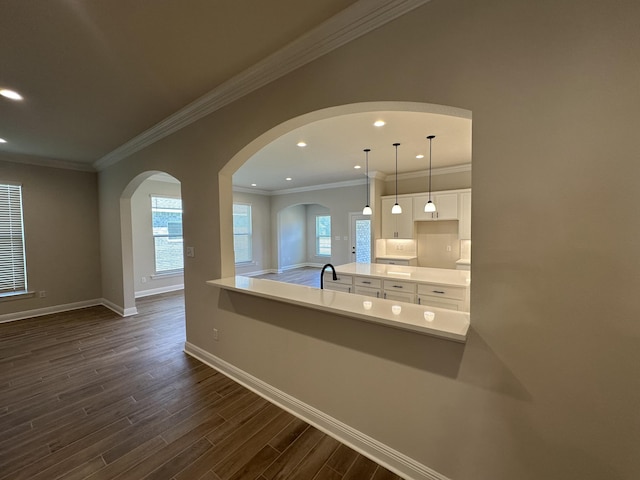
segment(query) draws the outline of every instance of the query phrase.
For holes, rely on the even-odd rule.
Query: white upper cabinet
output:
[[[454,220],[458,219],[458,193],[436,193],[432,192],[431,199],[436,207],[436,212],[424,212],[424,207],[429,198],[429,195],[420,194],[413,197],[413,202],[414,220],[419,221],[442,220]]]
[[[382,238],[393,239],[412,239],[414,234],[413,202],[411,197],[398,197],[398,203],[402,209],[402,214],[392,214],[391,210],[396,201],[395,196],[382,198],[382,210],[381,214],[382,228]]]

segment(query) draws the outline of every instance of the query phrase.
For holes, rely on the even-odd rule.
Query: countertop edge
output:
[[[272,300],[339,315],[381,325],[461,343],[466,342],[469,325],[469,313],[460,312],[431,307],[405,303],[401,305],[402,312],[398,315],[390,313],[397,302],[330,290],[321,290],[316,288],[242,276],[237,276],[207,281],[208,285]],[[425,310],[437,316],[438,322],[425,320]],[[369,305],[370,314],[363,309],[365,302]],[[273,284],[278,284],[279,293],[273,290]],[[331,299],[332,304],[327,304],[325,296]],[[439,322],[450,324],[440,326]]]

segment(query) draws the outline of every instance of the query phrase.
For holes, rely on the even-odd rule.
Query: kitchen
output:
[[[435,311],[460,312],[459,323],[468,325],[471,245],[471,121],[469,112],[440,106],[379,102],[381,108],[363,113],[345,115],[306,125],[282,136],[259,151],[234,174],[234,203],[250,207],[252,214],[252,229],[250,239],[251,261],[236,263],[236,275],[253,277],[270,273],[286,273],[311,267],[317,269],[327,263],[333,264],[344,279],[362,281],[362,268],[370,268],[366,281],[376,283],[376,277],[384,275],[391,279],[400,275],[416,282],[408,294],[395,287],[393,296],[381,287],[367,291],[365,285],[347,285],[347,290],[358,291],[352,298],[378,297],[383,304],[393,299],[404,308],[403,318],[411,305],[429,305]],[[320,239],[315,230],[318,216],[330,217],[330,234]],[[430,194],[437,207],[436,213],[423,211]],[[319,253],[319,241],[329,242],[330,255]],[[371,216],[357,214],[370,202],[373,211]],[[358,234],[355,219],[366,225],[366,235]],[[340,289],[343,285],[333,284],[329,274],[326,289]],[[394,203],[402,206],[402,214],[390,214]],[[354,141],[372,147],[368,153],[355,146]],[[424,295],[425,285],[433,286],[430,297]],[[454,291],[453,297],[441,293],[445,287]],[[422,324],[426,319],[423,307],[418,313]],[[359,275],[347,275],[347,270],[359,270]],[[359,310],[363,309],[362,303],[376,300],[359,300]],[[424,132],[438,134],[429,140]],[[320,301],[317,308],[326,308],[326,304]],[[286,288],[280,283],[276,290]],[[392,320],[400,318],[392,313]]]

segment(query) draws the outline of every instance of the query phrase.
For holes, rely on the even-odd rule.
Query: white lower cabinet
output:
[[[325,289],[339,291],[347,293],[353,293],[353,277],[349,275],[345,275],[337,274],[337,280],[333,280],[332,274],[328,272],[324,274],[323,280]]]
[[[381,280],[375,278],[354,276],[354,293],[377,298],[382,298]]]
[[[467,294],[468,290],[462,287],[451,287],[434,284],[419,284],[417,291],[417,303],[424,305],[463,311],[468,311],[468,301]]]
[[[385,279],[383,282],[383,298],[391,300],[406,302],[411,303],[415,303],[416,284],[411,282],[399,281],[391,279]]]
[[[419,283],[385,278],[384,279],[366,276],[337,274],[337,280],[333,280],[331,273],[327,271],[324,275],[324,289],[358,294],[370,297],[386,299],[401,302],[410,303],[461,311],[469,311],[468,288],[455,286],[444,286],[436,284]]]

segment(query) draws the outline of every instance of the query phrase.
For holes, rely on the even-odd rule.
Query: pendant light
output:
[[[367,199],[365,207],[363,209],[362,214],[365,215],[372,215],[372,210],[370,206],[370,192],[369,187],[368,164],[368,155],[370,151],[370,149],[366,148],[368,149],[364,149],[364,150],[366,157],[366,165],[365,169],[366,181],[367,195]]]
[[[432,159],[432,141],[435,135],[431,135],[426,137],[429,141],[429,181],[428,190],[429,194],[428,201],[425,205],[424,212],[431,213],[436,212],[436,205],[432,202],[431,197],[431,181]]]
[[[395,177],[396,197],[396,201],[391,211],[392,214],[400,214],[402,213],[402,209],[400,205],[398,203],[398,190],[397,186],[398,166],[398,147],[401,143],[394,143],[393,145],[395,148]]]

